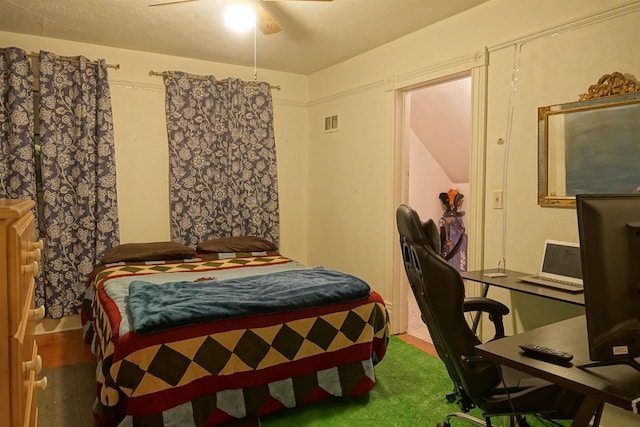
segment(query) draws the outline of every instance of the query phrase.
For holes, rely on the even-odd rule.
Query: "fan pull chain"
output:
[[[256,30],[257,25],[254,25],[254,69],[253,71],[254,81],[257,81],[257,28]]]

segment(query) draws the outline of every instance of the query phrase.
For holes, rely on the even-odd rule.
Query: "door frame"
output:
[[[468,234],[468,269],[474,270],[482,267],[484,259],[484,211],[486,196],[485,179],[487,77],[487,51],[484,49],[473,54],[415,72],[393,77],[393,126],[394,154],[392,212],[401,204],[408,201],[408,118],[406,112],[406,94],[415,88],[442,83],[464,77],[471,76],[471,141],[469,186],[470,190],[469,220],[466,226]],[[409,293],[401,253],[399,248],[397,231],[393,231],[390,244],[393,249],[391,267],[389,272],[392,285],[390,307],[391,333],[406,333],[408,319],[408,297]],[[476,285],[469,285],[466,293],[471,296],[480,294],[480,287]]]

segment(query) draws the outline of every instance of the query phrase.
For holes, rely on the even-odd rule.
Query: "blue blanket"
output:
[[[129,286],[129,313],[134,333],[138,335],[143,335],[181,326],[222,319],[316,307],[367,298],[370,294],[370,287],[363,281],[351,275],[321,268],[278,272],[269,274],[215,281],[197,282],[175,282],[155,284],[139,280],[132,281]]]

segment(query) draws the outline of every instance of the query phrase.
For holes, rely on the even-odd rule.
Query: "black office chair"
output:
[[[486,360],[476,354],[474,347],[481,343],[470,327],[465,316],[465,312],[476,311],[487,313],[495,328],[497,338],[504,336],[502,318],[509,310],[503,305],[486,297],[465,298],[464,284],[458,271],[441,258],[437,249],[439,245],[438,231],[433,221],[421,222],[417,213],[408,206],[402,205],[397,209],[396,217],[405,269],[414,295],[437,352],[452,379],[461,409],[465,412],[476,406],[483,411],[484,421],[460,412],[450,414],[437,427],[448,427],[451,417],[464,418],[478,425],[491,427],[491,417],[510,415],[510,423],[524,427],[528,425],[523,415],[536,414],[548,419],[572,419],[584,397],[543,380]]]

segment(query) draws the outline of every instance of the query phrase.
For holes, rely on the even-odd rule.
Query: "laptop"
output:
[[[545,242],[541,265],[537,274],[519,277],[519,280],[540,285],[572,292],[581,292],[584,290],[582,277],[581,256],[579,244],[575,243],[565,242],[550,240],[546,240]]]

